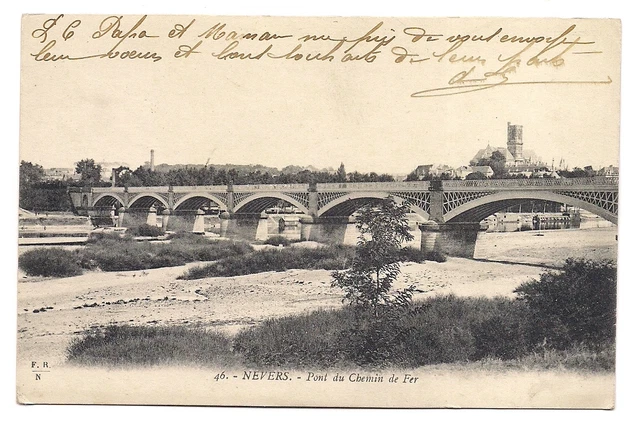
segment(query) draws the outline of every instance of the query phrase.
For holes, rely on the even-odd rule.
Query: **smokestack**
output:
[[[154,155],[154,151],[155,150],[151,149],[150,154],[150,170],[153,171],[155,170]]]

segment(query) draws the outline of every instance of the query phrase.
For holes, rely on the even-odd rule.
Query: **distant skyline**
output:
[[[74,168],[76,162],[86,158],[93,158],[97,164],[108,164],[108,167],[126,166],[134,170],[141,166],[148,165],[150,161],[150,150],[155,149],[155,165],[204,165],[208,162],[208,166],[243,165],[260,165],[280,170],[288,166],[315,167],[319,169],[331,168],[336,170],[342,161],[326,165],[319,165],[315,163],[290,163],[274,165],[258,162],[216,162],[211,158],[206,158],[201,162],[173,162],[167,159],[173,155],[169,153],[167,157],[162,157],[162,151],[157,148],[150,148],[147,152],[147,156],[135,162],[131,161],[115,161],[97,157],[84,156],[75,160],[59,163],[55,165],[44,165],[41,161],[35,160],[22,159],[41,165],[45,168]],[[355,171],[400,174],[407,174],[420,165],[431,164],[444,164],[456,167],[469,164],[469,162],[478,151],[489,145],[493,147],[506,147],[506,128],[504,144],[488,141],[482,144],[478,143],[478,149],[469,152],[469,157],[459,159],[455,162],[425,161],[416,161],[415,165],[408,167],[403,171],[383,171],[373,168],[346,168],[348,172]],[[553,163],[557,168],[562,158],[569,169],[591,165],[597,169],[611,165],[618,166],[618,162],[605,163],[603,160],[598,163],[584,163],[574,164],[564,157],[552,157],[548,159],[545,155],[539,153],[534,146],[530,146],[526,141],[526,130],[525,133],[525,149],[532,150],[550,167]],[[46,157],[43,162],[49,162]]]

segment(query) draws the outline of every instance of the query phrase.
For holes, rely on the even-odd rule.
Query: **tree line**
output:
[[[213,166],[176,168],[165,172],[153,171],[149,168],[142,166],[134,170],[124,167],[115,168],[116,186],[124,187],[147,186],[177,186],[218,185],[273,184],[345,183],[360,182],[388,182],[396,180],[390,174],[379,174],[375,172],[361,173],[356,171],[347,173],[342,163],[336,172],[303,170],[292,173],[285,172],[273,173],[266,171],[254,170],[249,166],[231,169],[217,168]]]
[[[183,186],[265,184],[287,184],[377,182],[386,182],[395,181],[392,175],[373,172],[361,173],[356,171],[347,173],[342,162],[337,171],[313,171],[289,166],[294,172],[272,172],[258,170],[259,166],[240,166],[231,169],[212,166],[174,168],[167,171],[152,171],[149,167],[141,166],[134,170],[122,166],[115,169],[115,186],[123,187],[170,186]],[[101,187],[112,186],[111,176],[108,181],[101,179],[102,167],[92,159],[87,158],[77,162],[75,168],[76,177],[59,180],[47,180],[45,170],[41,165],[25,161],[20,164],[19,206],[24,209],[40,211],[70,211],[72,207],[67,191],[68,187]]]

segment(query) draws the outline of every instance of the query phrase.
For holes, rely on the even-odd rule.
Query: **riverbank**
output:
[[[18,286],[18,355],[26,358],[44,356],[57,364],[63,364],[67,345],[76,336],[87,329],[103,327],[110,324],[198,326],[232,333],[270,318],[291,315],[319,308],[334,308],[342,305],[342,291],[331,287],[330,270],[291,270],[283,272],[271,272],[234,277],[218,277],[195,280],[177,280],[186,270],[203,263],[191,263],[183,266],[137,271],[106,272],[92,271],[79,276],[61,279],[45,279],[20,276]],[[546,232],[542,242],[534,232],[514,233],[498,233],[484,241],[493,241],[493,254],[487,258],[501,262],[482,261],[451,257],[444,263],[427,262],[403,264],[396,286],[400,288],[414,284],[418,290],[415,299],[448,294],[477,297],[512,296],[514,289],[522,283],[538,276],[545,268],[537,266],[508,263],[506,259],[554,266],[568,256],[583,257],[615,258],[616,251],[615,230],[609,229]]]

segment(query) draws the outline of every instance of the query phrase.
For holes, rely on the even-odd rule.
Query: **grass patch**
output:
[[[241,352],[250,363],[260,366],[283,365],[290,367],[303,367],[309,365],[327,367],[337,364],[368,366],[386,365],[402,367],[415,367],[432,364],[479,360],[488,357],[504,359],[512,359],[524,356],[529,352],[527,333],[528,310],[525,304],[504,298],[460,298],[453,296],[431,298],[412,305],[405,318],[378,324],[374,318],[348,307],[338,310],[324,310],[298,316],[268,320],[264,324],[239,332],[234,341],[234,350]]]
[[[403,301],[397,306],[386,301],[375,307],[353,305],[334,310],[321,310],[300,315],[267,320],[263,324],[243,330],[217,350],[221,360],[230,359],[230,344],[235,358],[244,365],[266,368],[272,367],[303,368],[354,367],[376,368],[387,367],[411,368],[437,364],[472,364],[483,368],[498,364],[500,368],[539,369],[567,369],[583,371],[614,371],[615,365],[615,306],[616,267],[609,261],[598,262],[568,259],[562,271],[544,272],[539,279],[526,282],[516,289],[517,299],[501,298],[462,298],[452,295],[430,298],[420,302]],[[138,328],[119,336],[116,328],[110,328],[102,334],[87,334],[69,349],[70,360],[80,360],[87,355],[90,363],[102,356],[112,356],[111,362],[151,363],[172,361],[178,354],[171,336],[183,336],[185,328],[168,328],[167,340],[148,328]],[[319,258],[335,259],[339,247],[305,250],[261,251],[247,255],[248,269],[298,265],[316,266]],[[238,271],[239,264],[226,267],[206,266],[211,271]],[[204,356],[210,356],[206,350],[192,350],[185,356]],[[208,347],[206,343],[193,342],[189,348]]]
[[[219,277],[236,276],[271,271],[284,271],[290,269],[320,269],[333,270],[346,268],[354,257],[354,248],[342,245],[333,245],[313,249],[301,248],[274,250],[260,250],[241,256],[231,256],[203,266],[192,268],[178,278],[189,280],[210,277]]]
[[[187,280],[211,277],[223,277],[244,275],[270,271],[285,271],[291,269],[308,269],[343,270],[350,265],[355,255],[355,247],[346,245],[330,245],[311,249],[307,248],[297,248],[274,250],[262,250],[241,256],[231,256],[203,266],[191,268],[178,278]],[[425,260],[425,256],[416,248],[404,248],[398,251],[399,261],[409,262],[421,262]]]
[[[540,369],[555,369],[560,368],[572,370],[588,371],[592,372],[607,371],[611,372],[615,370],[615,345],[609,344],[599,350],[593,350],[583,345],[575,346],[565,350],[557,350],[551,349],[536,351],[516,360],[513,364],[523,368]]]
[[[154,237],[158,237],[164,235],[164,231],[161,227],[154,226],[147,224],[143,224],[128,230],[133,236]]]
[[[140,270],[183,265],[190,262],[203,261],[211,261],[232,257],[239,258],[254,251],[249,242],[221,241],[211,241],[201,236],[193,235],[177,237],[166,243],[136,242],[131,235],[120,236],[116,233],[101,233],[92,236],[83,250],[69,251],[59,248],[38,248],[24,253],[19,260],[19,267],[29,275],[64,277],[80,275],[83,269],[109,271],[119,271]]]
[[[183,327],[110,326],[103,330],[91,332],[73,341],[67,350],[68,361],[84,365],[139,366],[184,364],[203,366],[241,366],[267,369],[276,367],[290,369],[363,367],[368,369],[389,367],[414,368],[426,365],[449,364],[471,369],[502,370],[574,370],[584,372],[612,372],[615,368],[615,347],[611,342],[595,350],[582,343],[563,350],[557,350],[530,343],[528,311],[522,302],[504,298],[463,298],[444,296],[417,302],[410,311],[409,317],[383,328],[351,307],[332,310],[319,310],[299,315],[267,320],[258,326],[242,330],[233,337],[200,329]],[[371,341],[372,327],[382,337],[393,341]],[[372,351],[373,356],[384,359],[369,361]],[[357,337],[366,334],[370,341]],[[384,351],[375,349],[384,345]]]
[[[138,270],[183,265],[188,262],[203,261],[214,261],[218,259],[246,255],[254,250],[247,242],[221,241],[210,241],[202,237],[193,235],[173,239],[167,243],[138,242],[126,239],[115,239],[105,238],[98,242],[88,245],[82,253],[82,267],[90,269],[98,267],[104,271],[117,271]]]
[[[104,330],[87,334],[71,343],[67,350],[67,356],[70,362],[86,365],[139,366],[189,364],[201,366],[229,366],[238,362],[233,353],[230,338],[222,334],[199,329],[180,327],[144,327],[111,325]]]

